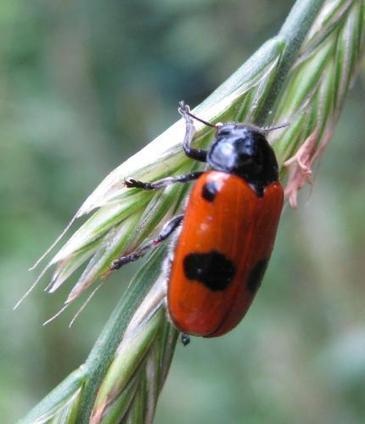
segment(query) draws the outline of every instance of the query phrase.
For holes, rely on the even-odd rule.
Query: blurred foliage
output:
[[[107,173],[177,118],[176,107],[178,100],[183,99],[193,105],[199,102],[244,61],[249,54],[278,29],[292,2],[261,0],[129,1],[77,0],[73,1],[19,0],[1,0],[0,5],[0,170],[1,303],[0,308],[0,407],[2,422],[11,422],[23,415],[55,385],[82,362],[135,268],[131,266],[111,278],[70,331],[67,326],[72,310],[48,327],[40,327],[63,303],[65,291],[49,297],[37,290],[15,314],[11,308],[35,278],[25,270],[58,234],[86,196]],[[302,194],[298,212],[286,208],[272,262],[260,294],[244,322],[232,333],[216,340],[194,339],[189,348],[179,347],[157,410],[156,423],[184,424],[189,422],[232,423],[361,423],[365,417],[365,260],[365,201],[365,155],[363,107],[365,78],[364,69],[350,95],[333,140],[315,173],[314,185]]]

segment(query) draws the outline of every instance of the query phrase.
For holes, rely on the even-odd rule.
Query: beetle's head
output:
[[[271,149],[264,135],[263,131],[254,127],[233,123],[218,126],[215,139],[208,153],[208,161],[212,168],[239,175],[245,177],[254,178],[263,173],[266,162],[267,149]]]

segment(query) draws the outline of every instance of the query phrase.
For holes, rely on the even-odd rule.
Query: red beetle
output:
[[[113,262],[110,269],[117,269],[126,263],[136,260],[150,248],[161,242],[179,228],[179,234],[172,245],[169,267],[167,304],[170,317],[176,328],[184,334],[207,337],[215,337],[226,333],[236,326],[246,313],[260,285],[272,251],[283,203],[283,189],[278,180],[278,167],[274,152],[265,137],[267,131],[278,128],[263,129],[238,123],[210,124],[191,114],[188,106],[181,102],[179,112],[186,121],[186,134],[182,147],[189,158],[208,163],[210,170],[203,172],[194,172],[186,175],[170,177],[151,183],[128,179],[125,185],[148,190],[155,190],[177,182],[184,183],[197,179],[189,197],[184,214],[175,217],[165,225],[157,238],[148,242],[138,250]],[[208,151],[192,148],[191,143],[195,129],[192,117],[216,129],[215,139]],[[184,337],[183,342],[188,342],[188,337]]]

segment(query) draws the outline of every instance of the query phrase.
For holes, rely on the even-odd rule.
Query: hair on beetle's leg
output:
[[[181,333],[180,337],[181,343],[182,343],[184,347],[188,345],[189,343],[190,345],[191,340],[190,336],[184,333]]]
[[[138,249],[130,254],[119,258],[113,261],[110,267],[110,270],[116,270],[120,268],[124,265],[128,263],[133,262],[137,260],[143,256],[152,248],[156,246],[168,238],[180,225],[183,219],[183,215],[178,215],[166,223],[163,227],[160,233],[157,238],[149,241]]]
[[[177,176],[169,177],[153,182],[144,182],[130,178],[125,179],[125,183],[126,187],[131,188],[139,188],[145,190],[157,190],[168,186],[177,183],[186,183],[196,179],[200,177],[203,172],[199,171],[195,171],[197,172],[192,172],[188,174]]]
[[[191,147],[191,143],[193,139],[195,133],[195,129],[192,117],[193,118],[196,119],[205,124],[210,126],[214,126],[198,118],[191,114],[189,106],[182,101],[180,101],[179,104],[178,111],[185,121],[186,126],[186,130],[183,142],[183,148],[186,155],[191,158],[198,161],[206,162],[207,158],[207,151],[200,149],[195,149]]]

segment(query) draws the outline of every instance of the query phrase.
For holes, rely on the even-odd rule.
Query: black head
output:
[[[208,153],[207,161],[212,168],[218,170],[237,175],[243,178],[254,187],[258,194],[262,195],[265,186],[278,179],[278,167],[274,152],[265,137],[264,131],[255,127],[234,123],[227,123],[217,127],[216,137]]]

